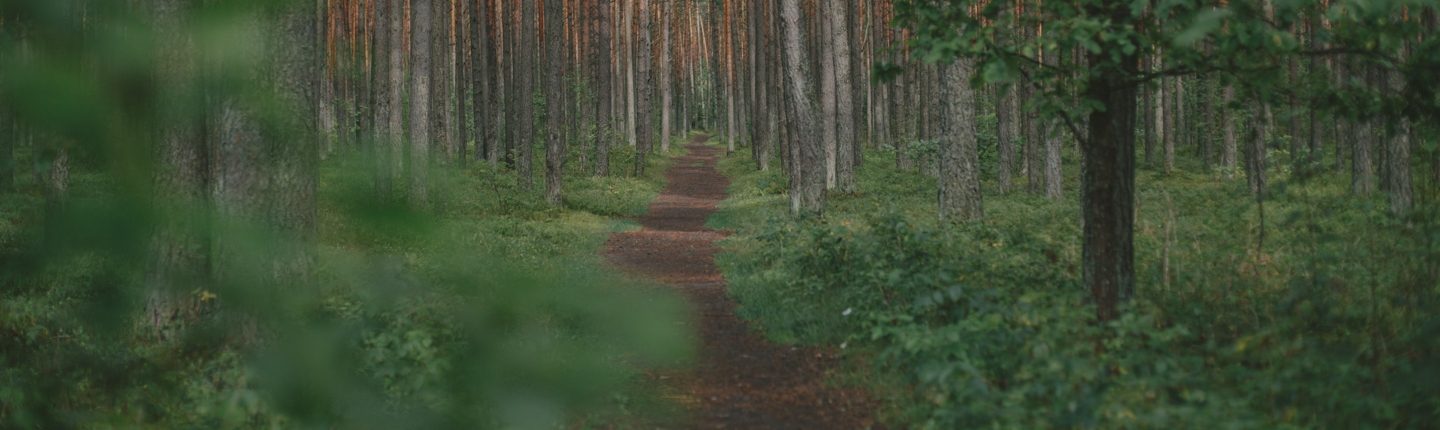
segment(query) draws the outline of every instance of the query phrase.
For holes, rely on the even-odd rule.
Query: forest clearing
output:
[[[1440,3],[1435,0],[876,0],[0,0],[0,428],[1003,429],[1082,428],[1422,429],[1440,426],[1440,82]]]

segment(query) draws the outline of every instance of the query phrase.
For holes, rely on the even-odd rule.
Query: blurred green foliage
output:
[[[1072,198],[1056,203],[1022,193],[986,196],[986,220],[970,225],[939,225],[934,212],[935,181],[926,174],[896,171],[891,152],[870,152],[859,175],[861,195],[836,197],[824,219],[796,220],[787,217],[780,175],[752,172],[744,154],[725,160],[721,167],[734,178],[731,197],[710,224],[735,230],[719,260],[744,315],[776,340],[845,347],[855,362],[875,364],[857,369],[858,380],[890,398],[893,425],[910,428],[1427,428],[1440,418],[1440,276],[1440,213],[1431,200],[1406,219],[1390,217],[1381,198],[1352,197],[1345,177],[1279,178],[1267,203],[1263,247],[1256,209],[1242,180],[1223,180],[1219,174],[1141,172],[1137,182],[1137,296],[1120,319],[1099,325],[1080,281],[1078,208]],[[1076,192],[1074,171],[1065,174],[1067,194]]]
[[[243,23],[287,2],[198,1],[183,30],[206,57],[193,94],[171,95],[157,50],[164,40],[135,2],[67,0],[0,0],[0,113],[19,125],[0,134],[17,158],[16,188],[0,191],[0,428],[552,428],[626,419],[646,395],[634,383],[638,370],[679,365],[690,352],[678,299],[662,289],[638,286],[606,269],[596,252],[607,235],[628,225],[612,217],[636,216],[659,191],[666,157],[650,157],[652,175],[641,178],[592,178],[577,168],[566,172],[566,204],[552,208],[536,193],[519,189],[512,171],[437,165],[430,174],[433,206],[418,209],[375,192],[377,162],[345,147],[313,171],[319,193],[315,211],[315,237],[297,237],[258,220],[221,211],[215,204],[157,193],[160,128],[178,120],[202,122],[222,96],[247,100],[268,126],[287,114],[270,92],[244,77],[266,62],[269,35],[246,31]],[[178,237],[208,243],[173,293],[153,283],[157,244]],[[166,339],[156,335],[147,314],[157,294],[173,294],[190,312]],[[47,194],[43,177],[61,152],[71,157],[68,192]],[[611,156],[617,167],[634,159],[626,148]],[[305,267],[302,275],[278,264],[279,260]],[[297,145],[282,139],[268,145]]]

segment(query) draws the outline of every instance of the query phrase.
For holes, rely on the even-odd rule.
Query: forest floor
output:
[[[693,369],[651,376],[669,398],[685,408],[689,422],[676,423],[686,428],[717,429],[772,428],[812,428],[863,429],[875,426],[874,402],[863,390],[837,387],[827,382],[839,364],[835,352],[771,343],[735,314],[735,304],[728,295],[726,281],[715,264],[716,242],[727,234],[704,227],[707,220],[726,196],[729,180],[715,169],[722,148],[704,145],[708,136],[696,136],[687,146],[689,153],[676,159],[667,172],[667,186],[639,219],[642,230],[613,234],[602,251],[609,262],[628,273],[652,279],[677,290],[690,302],[692,325],[699,332],[698,363]]]

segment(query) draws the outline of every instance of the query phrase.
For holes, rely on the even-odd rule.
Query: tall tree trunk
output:
[[[1402,117],[1398,129],[1390,131],[1388,138],[1384,139],[1385,145],[1387,168],[1386,178],[1390,209],[1393,214],[1404,215],[1410,211],[1413,205],[1413,189],[1410,145],[1411,125],[1408,119]],[[1405,90],[1405,84],[1398,71],[1385,72],[1386,87],[1397,94],[1403,94]]]
[[[179,215],[204,206],[209,178],[210,155],[201,134],[203,118],[196,115],[193,107],[201,104],[202,98],[199,92],[195,46],[186,31],[188,17],[192,12],[185,1],[173,0],[152,0],[149,11],[159,42],[158,75],[157,87],[160,91],[159,112],[159,154],[161,158],[156,173],[157,213],[163,217],[152,240],[151,257],[148,279],[151,288],[146,297],[146,322],[152,339],[163,341],[170,340],[182,326],[199,316],[199,302],[188,296],[190,292],[201,289],[208,276],[209,241],[199,233],[193,217]],[[2,159],[0,167],[0,192],[8,192],[13,159]],[[0,145],[5,145],[3,156],[11,157],[9,128],[0,123]],[[9,120],[0,112],[0,121]]]
[[[1265,143],[1270,126],[1271,118],[1269,105],[1256,106],[1248,123],[1249,132],[1246,140],[1245,153],[1245,167],[1248,185],[1252,193],[1262,199],[1267,185],[1266,170],[1266,150]]]
[[[514,35],[518,48],[513,54],[516,58],[516,72],[518,82],[516,98],[519,107],[516,128],[517,139],[516,144],[518,180],[521,189],[529,191],[533,186],[534,164],[533,150],[535,139],[535,105],[534,100],[536,79],[535,54],[539,35],[536,30],[536,1],[523,1],[520,16],[520,32]]]
[[[821,119],[825,174],[825,187],[828,191],[837,187],[837,127],[838,123],[836,78],[837,70],[835,59],[835,50],[832,23],[829,17],[834,9],[839,6],[833,1],[819,1],[818,20],[814,26],[818,28],[819,62],[820,73],[819,80]]]
[[[626,84],[626,135],[629,146],[633,148],[638,148],[637,127],[638,129],[636,106],[637,99],[636,78],[636,60],[637,56],[635,44],[635,31],[634,21],[638,0],[620,0],[624,3],[625,17],[622,31],[625,36]]]
[[[375,163],[375,186],[377,194],[383,198],[393,197],[393,178],[391,157],[392,153],[390,119],[393,110],[398,108],[391,105],[389,72],[390,72],[391,27],[389,18],[393,13],[392,0],[374,0],[373,6],[375,15],[374,54],[373,66],[375,79],[371,88],[373,104],[370,114],[375,129],[370,148],[370,155]]]
[[[1102,51],[1090,54],[1090,65],[1107,63],[1112,55],[1119,58],[1119,68],[1099,68],[1086,87],[1086,98],[1100,102],[1101,108],[1090,113],[1088,140],[1082,147],[1084,153],[1081,184],[1083,230],[1082,263],[1084,280],[1097,305],[1097,316],[1102,322],[1117,317],[1119,305],[1134,294],[1133,248],[1134,200],[1134,156],[1137,86],[1129,81],[1138,71],[1138,60],[1136,55]],[[1127,22],[1129,14],[1128,6],[1116,3],[1089,5],[1089,12],[1098,16],[1111,16],[1118,22]]]
[[[564,89],[565,60],[563,47],[564,27],[562,0],[545,0],[545,51],[547,55],[546,68],[547,81],[546,85],[547,127],[548,138],[546,144],[546,171],[545,180],[546,188],[545,197],[548,204],[557,205],[561,202],[562,183],[563,143],[559,132],[565,127],[562,116],[564,105],[562,100]]]
[[[856,191],[855,168],[856,164],[855,160],[857,151],[855,144],[854,86],[851,80],[851,56],[849,11],[845,8],[849,1],[831,5],[829,17],[831,29],[835,85],[837,92],[835,96],[836,128],[836,186],[841,192],[852,193]]]
[[[1153,91],[1152,103],[1153,109],[1152,114],[1154,139],[1157,145],[1164,147],[1168,139],[1166,124],[1166,92],[1165,80],[1162,78],[1156,80],[1156,84],[1152,85]],[[1153,70],[1162,70],[1163,65],[1159,51],[1152,57],[1155,58]],[[1147,153],[1146,161],[1153,169],[1154,161],[1149,150]]]
[[[807,80],[809,75],[809,61],[804,47],[805,31],[801,19],[800,0],[781,0],[782,10],[782,20],[785,36],[785,47],[784,57],[789,97],[787,109],[790,116],[792,153],[796,157],[795,164],[799,167],[794,171],[799,176],[791,181],[791,213],[821,215],[825,205],[825,162],[823,145],[819,140],[815,113],[814,90]]]
[[[1221,165],[1226,178],[1232,178],[1237,164],[1237,154],[1238,150],[1235,119],[1233,114],[1234,90],[1232,85],[1227,84],[1222,90],[1221,122],[1224,135],[1221,159]]]
[[[635,173],[636,177],[643,177],[649,153],[653,151],[654,116],[651,108],[652,96],[655,86],[651,79],[653,67],[652,57],[654,21],[649,8],[650,0],[637,0],[639,4],[638,15],[640,19],[639,33],[640,45],[637,50],[636,67],[636,78],[639,84],[635,110],[636,110],[637,144],[636,148]]]
[[[944,101],[944,114],[939,172],[939,216],[941,220],[959,222],[979,220],[982,216],[978,149],[974,90],[970,87],[969,80],[974,73],[972,60],[961,58],[943,67],[940,99]]]
[[[316,237],[316,180],[318,164],[317,103],[318,84],[315,3],[295,2],[276,9],[261,9],[274,14],[246,16],[242,27],[264,37],[268,44],[258,48],[271,54],[264,65],[241,72],[245,83],[274,98],[277,111],[263,112],[239,93],[219,93],[215,121],[214,203],[220,214],[264,226],[293,241],[265,257],[271,266],[269,282],[279,286],[305,285],[312,270],[308,244]],[[232,242],[216,241],[217,254],[223,261],[241,246]],[[235,276],[226,260],[216,264],[217,276]]]
[[[594,172],[595,176],[609,176],[609,153],[611,145],[610,134],[614,132],[612,101],[613,77],[610,63],[614,57],[614,52],[611,48],[610,22],[611,18],[611,0],[595,0],[592,4],[595,23],[595,39],[592,43],[592,59],[595,63],[593,69],[597,76],[596,83],[597,96],[595,100],[596,105],[596,132],[594,136],[594,144],[596,154]]]
[[[662,101],[660,109],[661,119],[661,151],[665,153],[669,152],[672,129],[672,115],[673,111],[672,100],[673,89],[672,85],[671,26],[671,16],[673,12],[672,1],[662,0],[660,9],[661,19],[660,29],[661,37],[660,57],[658,61],[659,75],[659,86]]]
[[[393,185],[393,197],[399,197],[403,194],[400,189],[406,186],[401,180],[405,173],[405,136],[404,121],[405,107],[402,92],[404,83],[405,51],[405,13],[404,0],[381,0],[389,3],[388,19],[389,34],[388,51],[388,71],[387,96],[389,109],[387,123],[388,136],[386,137],[389,166],[386,170],[391,174],[388,183]]]
[[[471,34],[470,41],[471,68],[470,72],[471,84],[472,135],[476,146],[475,158],[487,160],[493,168],[498,161],[493,136],[494,122],[487,124],[492,117],[491,111],[494,104],[491,89],[491,69],[492,63],[490,59],[489,12],[488,0],[475,1],[470,18]],[[462,0],[469,4],[473,0]]]
[[[413,207],[424,208],[429,202],[428,190],[431,137],[431,80],[433,76],[431,47],[433,34],[432,29],[432,0],[411,0],[411,33],[410,37],[411,53],[410,93],[409,150],[409,179],[408,198]]]
[[[1015,161],[1015,137],[1012,133],[1012,126],[1016,121],[1013,112],[1015,85],[1006,85],[995,89],[997,129],[997,181],[1000,194],[1007,193],[1012,190],[1013,172]]]
[[[8,111],[0,107],[0,193],[10,193],[14,188],[15,168],[16,164],[15,157],[15,148],[18,137],[17,129],[14,119]]]
[[[1179,104],[1179,77],[1165,79],[1169,84],[1164,86],[1169,92],[1163,96],[1162,104],[1166,104],[1164,115],[1169,115],[1164,120],[1166,126],[1162,142],[1163,171],[1170,174],[1175,168],[1175,149],[1180,137],[1177,118],[1179,118],[1178,108]]]

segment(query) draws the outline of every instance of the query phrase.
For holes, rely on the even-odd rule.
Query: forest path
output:
[[[688,155],[677,158],[667,172],[667,186],[640,219],[642,230],[615,234],[607,242],[603,251],[609,263],[627,272],[659,281],[683,293],[691,308],[692,326],[699,330],[698,363],[694,369],[653,378],[664,385],[664,392],[687,409],[689,421],[679,424],[684,428],[713,429],[866,429],[874,426],[873,405],[864,391],[827,386],[825,379],[838,362],[832,353],[807,348],[778,345],[770,342],[735,315],[735,304],[727,295],[725,279],[714,262],[715,242],[726,234],[705,228],[705,222],[725,197],[729,181],[714,168],[722,148],[703,145],[709,136],[698,136],[687,143]]]

